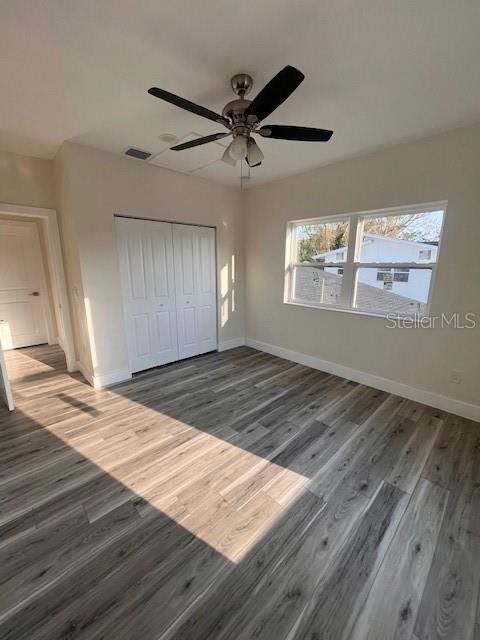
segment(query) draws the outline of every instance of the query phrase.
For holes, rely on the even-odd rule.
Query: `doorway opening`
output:
[[[71,325],[59,232],[56,212],[50,209],[4,204],[0,204],[0,318],[1,322],[0,337],[3,349],[12,349],[42,344],[58,344],[64,352],[68,371],[72,372],[77,370]]]

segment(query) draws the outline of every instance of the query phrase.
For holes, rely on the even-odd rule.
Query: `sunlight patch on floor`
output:
[[[220,427],[214,435],[124,398],[120,401],[123,410],[116,418],[105,416],[88,425],[88,432],[62,433],[55,429],[53,434],[119,482],[118,486],[108,493],[92,496],[84,505],[88,517],[93,521],[127,500],[131,500],[142,517],[148,517],[153,510],[161,511],[231,560],[237,562],[270,527],[278,516],[298,494],[309,480],[305,476],[268,461],[236,445],[239,435],[228,427]],[[129,428],[119,424],[115,433],[115,423],[125,419],[125,410],[131,415]],[[135,464],[135,456],[141,457],[141,466]]]

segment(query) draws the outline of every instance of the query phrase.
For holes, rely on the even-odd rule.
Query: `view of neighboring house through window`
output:
[[[332,308],[357,310],[374,314],[423,315],[427,314],[433,273],[436,265],[445,205],[410,207],[349,215],[332,218],[309,220],[289,223],[287,242],[286,301],[315,306],[328,306]]]

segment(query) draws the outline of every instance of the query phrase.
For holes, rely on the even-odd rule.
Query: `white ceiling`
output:
[[[291,124],[335,129],[335,135],[329,143],[302,143],[259,139],[265,158],[263,166],[252,170],[252,183],[263,182],[299,172],[361,152],[480,120],[480,0],[244,0],[240,3],[227,0],[37,0],[0,0],[0,149],[51,159],[65,139],[121,154],[129,144],[155,153],[155,164],[237,185],[240,170],[219,161],[225,142],[210,144],[199,153],[194,150],[176,153],[167,150],[158,136],[169,132],[181,139],[192,134],[205,135],[222,130],[214,123],[183,111],[146,94],[153,84],[218,111],[233,97],[228,79],[236,72],[249,72],[256,82],[251,97],[283,66],[290,63],[306,73],[301,87],[264,123]]]

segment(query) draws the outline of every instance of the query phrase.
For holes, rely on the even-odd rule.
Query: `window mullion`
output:
[[[361,222],[358,215],[350,216],[349,223],[349,239],[347,251],[347,259],[344,268],[342,283],[341,298],[342,306],[347,307],[352,307],[353,305],[355,278],[356,269],[354,264],[357,259],[358,247],[359,246],[358,237],[361,232]]]

